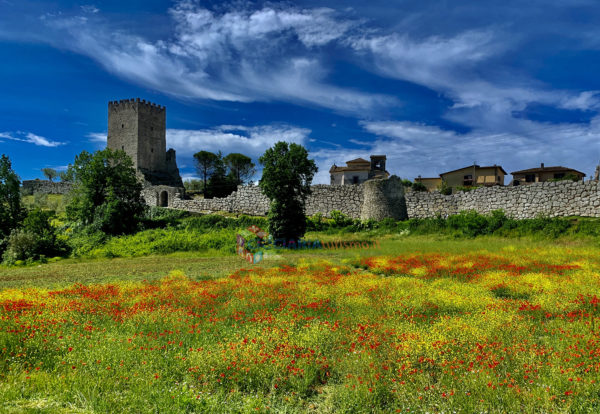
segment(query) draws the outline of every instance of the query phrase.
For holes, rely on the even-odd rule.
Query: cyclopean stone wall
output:
[[[446,196],[436,192],[404,192],[400,180],[390,176],[389,180],[372,180],[359,185],[312,185],[312,194],[307,198],[306,215],[320,213],[329,218],[331,210],[338,210],[353,218],[370,219],[380,219],[390,217],[397,219],[434,217],[439,214],[444,217],[466,210],[474,210],[480,213],[487,213],[502,208],[508,215],[518,219],[535,217],[539,215],[600,217],[600,181],[578,182],[567,181],[539,183],[514,187],[487,187]],[[143,194],[147,204],[152,206],[163,205],[173,208],[195,212],[207,213],[219,211],[260,216],[266,215],[269,209],[269,201],[256,186],[240,186],[237,191],[225,198],[184,200],[182,188],[165,186],[144,187]],[[44,180],[23,181],[23,193],[66,194],[71,188],[72,184],[60,182],[55,183]]]
[[[385,218],[393,218],[397,220],[403,220],[407,218],[407,209],[405,200],[404,187],[400,178],[393,176],[388,179],[380,180],[369,180],[363,183],[363,202],[361,208],[360,219],[365,220],[370,219],[381,220]]]
[[[224,198],[185,200],[175,196],[169,207],[195,212],[207,213],[221,211],[252,215],[267,215],[269,208],[269,199],[263,195],[259,187],[255,186],[239,186],[237,191]],[[308,196],[306,204],[306,214],[310,216],[319,213],[327,217],[332,210],[338,210],[353,218],[360,218],[363,196],[363,185],[343,186],[316,185],[311,187],[312,194]]]
[[[438,192],[410,192],[405,195],[409,218],[420,218],[433,217],[439,214],[443,217],[455,214],[465,210],[474,210],[480,213],[488,213],[494,210],[503,209],[507,215],[518,219],[533,218],[539,215],[544,215],[552,217],[569,216],[600,217],[600,183],[596,181],[581,182],[562,181],[541,183],[512,187],[502,187],[498,186],[481,188],[468,192],[461,192],[447,196],[442,195]]]
[[[72,188],[72,183],[68,182],[52,182],[48,180],[41,180],[37,179],[35,180],[26,180],[22,182],[22,189],[24,194],[29,195],[33,195],[34,193],[49,194],[65,194],[69,192]]]

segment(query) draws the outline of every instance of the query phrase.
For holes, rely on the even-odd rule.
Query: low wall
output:
[[[504,210],[507,215],[518,219],[533,218],[539,215],[545,215],[550,217],[567,216],[600,217],[600,182],[596,181],[581,182],[562,181],[541,183],[512,187],[504,187],[498,186],[481,188],[467,192],[461,192],[447,196],[443,195],[438,192],[410,192],[405,195],[408,218],[419,218],[434,217],[439,214],[445,217],[466,210],[474,210],[483,214],[500,209]]]
[[[33,195],[34,193],[49,194],[67,194],[72,188],[72,183],[68,182],[52,182],[48,180],[26,180],[22,182],[22,189],[24,194],[29,195]]]
[[[263,195],[259,187],[255,186],[239,186],[237,191],[224,198],[185,200],[176,196],[168,206],[177,209],[205,213],[222,211],[241,214],[256,215],[267,215],[269,208],[269,199]],[[338,210],[353,218],[360,218],[363,196],[363,185],[342,186],[316,185],[311,187],[313,193],[308,196],[306,203],[306,214],[310,216],[319,213],[327,217],[332,210]]]

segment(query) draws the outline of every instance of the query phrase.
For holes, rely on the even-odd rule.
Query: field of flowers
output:
[[[501,251],[466,254],[430,253],[369,257],[337,263],[321,261],[269,268],[247,268],[214,280],[194,281],[177,271],[159,280],[80,285],[59,289],[5,289],[0,292],[0,406],[2,412],[227,412],[378,412],[600,412],[600,257],[598,248],[574,249],[552,247],[525,250],[508,247]]]

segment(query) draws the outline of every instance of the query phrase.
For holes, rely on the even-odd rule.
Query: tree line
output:
[[[221,197],[225,197],[237,189],[238,185],[248,184],[256,172],[255,165],[250,157],[240,153],[231,153],[225,156],[219,151],[216,154],[208,151],[200,151],[194,154],[194,158],[197,170],[201,178],[200,182],[189,182],[186,189],[190,189],[199,190],[203,192],[205,198]]]

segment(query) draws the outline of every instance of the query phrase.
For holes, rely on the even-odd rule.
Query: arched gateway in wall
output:
[[[158,205],[161,207],[168,207],[168,192],[166,191],[161,191],[160,194],[158,198],[159,202]]]

